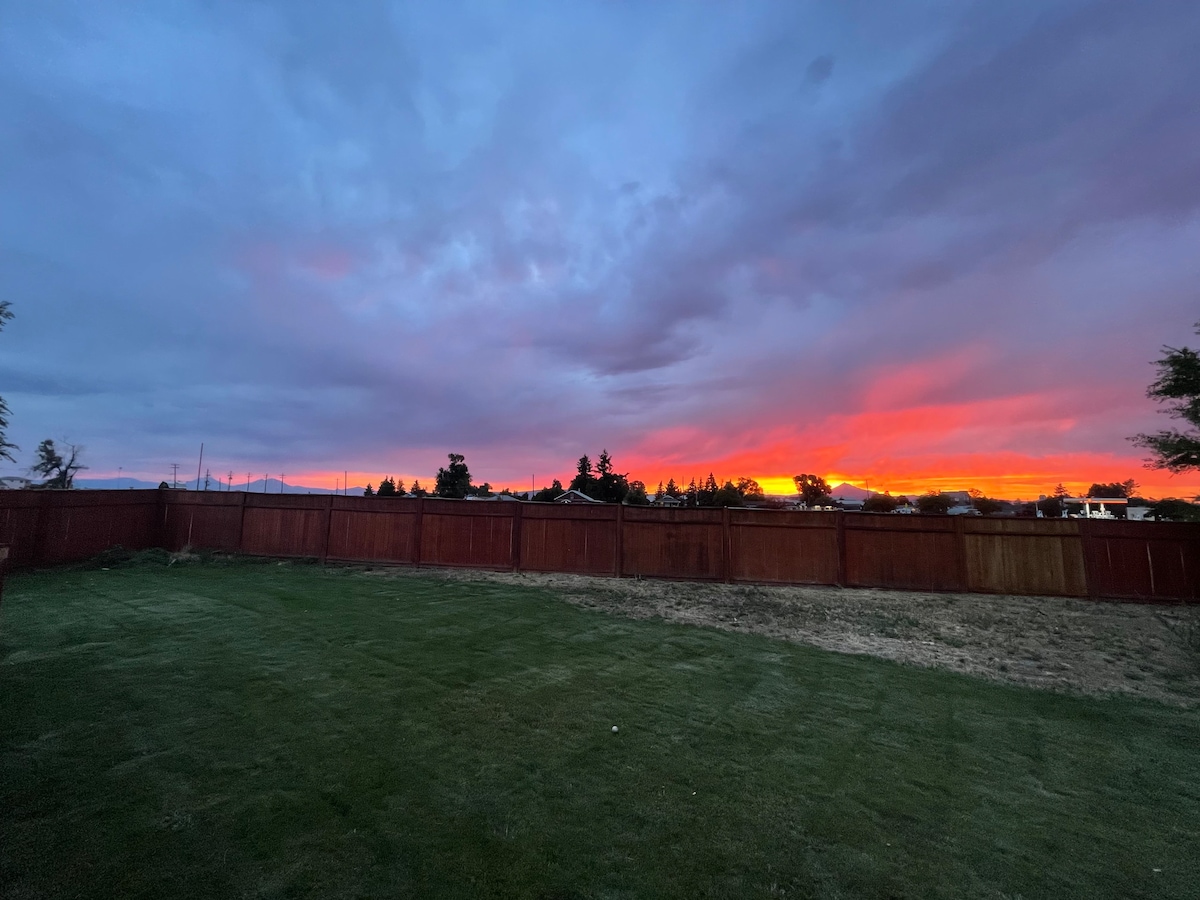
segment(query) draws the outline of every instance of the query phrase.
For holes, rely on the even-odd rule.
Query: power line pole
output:
[[[179,465],[178,463],[171,464],[173,471],[172,486],[173,488],[177,487],[177,473]]]
[[[210,470],[205,470],[205,475],[204,486],[203,490],[207,492],[209,488],[210,480]]]
[[[231,492],[232,488],[232,482],[233,474],[232,469],[228,474],[228,483],[227,492]]]
[[[285,479],[285,473],[281,473],[280,479],[281,481],[281,486],[280,493],[282,494],[284,493]]]
[[[203,441],[200,447],[200,452],[197,473],[197,490],[199,490],[200,477],[200,473],[202,464],[204,444],[203,445]]]
[[[247,494],[250,490],[250,486],[251,474],[249,471],[247,474],[246,488]]]
[[[264,494],[266,494],[268,485],[269,475],[268,473],[264,473]]]

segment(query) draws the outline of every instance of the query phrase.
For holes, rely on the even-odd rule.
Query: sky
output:
[[[578,456],[608,450],[618,469],[646,482],[748,476],[781,493],[801,471],[899,493],[972,488],[1010,499],[1134,477],[1146,496],[1195,496],[1200,479],[1147,469],[1128,436],[1171,424],[1144,395],[1164,346],[1196,345],[1200,282],[1200,3],[1184,2],[760,2],[328,3],[297,2],[0,3],[0,294],[16,315],[0,336],[0,385],[19,459],[0,474],[21,474],[43,437],[82,445],[90,474],[162,478],[194,468],[203,441],[207,468],[329,487],[347,470],[354,485],[388,476],[429,482],[450,451],[464,454],[476,481],[517,488],[570,479]]]

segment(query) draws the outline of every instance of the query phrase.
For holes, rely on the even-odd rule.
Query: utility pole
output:
[[[203,452],[204,445],[202,441],[200,448],[200,453],[197,472],[197,490],[199,490],[200,471],[202,466]]]
[[[177,473],[179,465],[176,463],[171,464],[173,471],[172,487],[174,488],[177,487]]]
[[[344,471],[343,484],[343,495],[348,495],[348,470]]]
[[[281,473],[280,479],[281,481],[281,486],[280,493],[282,494],[284,493],[285,479],[285,473]]]
[[[267,492],[268,482],[269,478],[269,474],[264,473],[264,494],[268,493]]]
[[[231,492],[232,488],[232,482],[233,474],[232,469],[228,474],[228,484],[227,491]]]
[[[205,470],[205,475],[204,486],[203,490],[207,492],[209,488],[210,480],[210,470]]]
[[[247,474],[246,488],[247,494],[250,489],[250,484],[251,474],[249,471]]]

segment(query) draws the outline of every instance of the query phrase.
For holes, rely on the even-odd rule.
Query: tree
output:
[[[389,476],[381,480],[378,490],[377,496],[382,497],[394,497],[398,493],[396,484],[392,477]]]
[[[1041,499],[1036,504],[1036,509],[1041,511],[1044,518],[1061,518],[1063,513],[1064,505],[1063,498],[1057,495],[1057,490],[1055,495]]]
[[[1133,479],[1129,479],[1124,482],[1102,483],[1093,483],[1088,490],[1087,496],[1095,498],[1127,498],[1133,496],[1139,486]]]
[[[719,487],[712,472],[710,472],[702,487],[699,490],[697,496],[697,502],[699,506],[712,506]]]
[[[618,503],[623,502],[630,489],[627,473],[623,474],[615,471],[611,458],[605,448],[601,453],[595,468],[596,477],[592,480],[590,496],[600,501]]]
[[[471,476],[462,454],[448,453],[449,466],[438,470],[434,492],[435,496],[444,498],[459,499],[465,498],[472,491]]]
[[[1161,520],[1188,522],[1195,522],[1200,521],[1200,505],[1179,499],[1163,499],[1152,505],[1151,513],[1156,519]]]
[[[690,481],[685,491],[686,505],[690,507],[697,507],[699,504],[699,490],[694,476]]]
[[[732,482],[728,481],[715,493],[713,500],[713,505],[719,507],[739,507],[744,505],[744,501],[743,497]]]
[[[833,501],[830,495],[830,487],[822,477],[810,474],[801,474],[793,477],[801,501],[808,507],[828,505]]]
[[[368,483],[364,490],[363,497],[371,497],[375,496],[375,492],[373,487],[371,483]]]
[[[419,498],[427,496],[427,491],[421,486],[418,479],[415,478],[409,492],[410,493]]]
[[[73,478],[78,471],[87,468],[78,462],[78,457],[84,448],[68,443],[67,445],[69,456],[65,458],[59,453],[52,440],[46,439],[40,443],[37,451],[38,459],[30,469],[32,473],[41,475],[46,479],[41,486],[48,488],[69,489],[73,487]]]
[[[672,478],[669,478],[665,491],[667,496],[675,498],[679,498],[681,494],[681,491]]]
[[[649,505],[649,500],[646,489],[645,484],[637,479],[629,483],[629,489],[624,502],[628,505],[644,506]]]
[[[981,496],[973,498],[973,506],[981,515],[986,516],[994,515],[999,512],[1004,508],[1003,504],[998,500],[981,495]]]
[[[547,488],[545,487],[538,491],[531,499],[536,502],[552,502],[565,491],[559,479],[554,479],[551,486]]]
[[[585,454],[578,459],[577,464],[577,471],[574,478],[569,485],[569,489],[573,490],[577,490],[589,496],[592,495],[594,481],[592,464],[589,457]]]
[[[654,497],[654,502],[661,502],[665,495],[663,484],[660,479]]]
[[[923,514],[938,514],[945,515],[954,504],[953,498],[943,493],[932,491],[917,498],[918,511]]]
[[[735,487],[741,497],[752,500],[760,500],[764,498],[764,493],[761,487],[757,481],[751,478],[745,477],[739,477]]]
[[[1146,462],[1147,467],[1165,469],[1177,474],[1200,468],[1200,354],[1187,347],[1177,349],[1165,345],[1163,357],[1154,363],[1158,371],[1158,378],[1147,388],[1147,396],[1165,406],[1161,411],[1174,418],[1183,420],[1191,429],[1184,431],[1173,429],[1160,431],[1154,434],[1137,434],[1130,440],[1150,451],[1152,455]],[[1200,321],[1195,326],[1196,333],[1200,335]]]
[[[874,494],[865,499],[862,508],[862,512],[890,513],[894,511],[899,505],[898,501],[887,493],[882,494]]]
[[[1066,489],[1062,483],[1058,483],[1052,492],[1052,496],[1060,501],[1061,501],[1070,496],[1070,492]]]
[[[12,462],[16,461],[11,452],[19,448],[6,440],[9,410],[4,400],[0,396],[0,459],[6,459]],[[2,330],[6,321],[13,317],[7,301],[0,301],[0,330]]]

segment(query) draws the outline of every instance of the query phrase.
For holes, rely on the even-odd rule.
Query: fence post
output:
[[[423,515],[424,497],[422,496],[417,498],[417,509],[414,530],[414,538],[413,563],[415,567],[419,568],[421,564],[421,552],[423,521]]]
[[[835,531],[837,556],[837,579],[836,583],[838,587],[845,587],[847,583],[847,556],[845,514],[844,510],[839,509],[835,514],[836,527]]]
[[[166,493],[162,488],[156,489],[157,497],[157,509],[162,514],[158,516],[159,522],[158,522],[156,546],[160,549],[168,550],[173,549],[167,546],[167,529],[169,510]]]
[[[615,569],[614,576],[618,578],[623,577],[624,561],[624,508],[625,504],[622,502],[617,505],[616,515],[615,556],[614,567]]]
[[[53,492],[49,490],[42,490],[39,497],[39,501],[36,507],[31,554],[31,560],[33,564],[41,564],[46,557],[45,548],[46,541],[45,534],[47,526],[48,510]]]
[[[721,527],[722,532],[721,577],[724,583],[730,583],[731,579],[732,559],[731,528],[731,515],[730,510],[727,506],[722,508]]]
[[[236,553],[241,554],[245,551],[243,549],[244,539],[244,524],[246,508],[247,492],[239,492],[239,501],[238,524],[236,547]]]
[[[1093,601],[1101,599],[1100,590],[1100,580],[1096,571],[1096,546],[1098,539],[1094,533],[1089,519],[1085,518],[1074,519],[1079,534],[1083,559],[1086,589],[1088,598]]]
[[[512,572],[520,573],[522,532],[523,513],[521,500],[507,505],[515,507],[511,524],[512,546],[511,550],[512,560]]]
[[[321,558],[321,563],[324,565],[327,561],[330,543],[330,536],[332,520],[332,513],[335,496],[330,493],[324,512],[324,540]]]
[[[966,545],[965,517],[960,515],[953,517],[955,540],[955,558],[959,590],[964,592],[969,590],[969,584]]]

